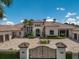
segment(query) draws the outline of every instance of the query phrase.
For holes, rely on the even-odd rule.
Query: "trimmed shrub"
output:
[[[48,40],[40,40],[39,43],[42,44],[49,44],[50,41]]]
[[[54,35],[50,35],[46,37],[48,38],[46,39],[64,39],[65,37],[58,36]]]

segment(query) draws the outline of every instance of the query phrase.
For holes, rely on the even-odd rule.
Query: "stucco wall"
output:
[[[9,36],[9,40],[11,40],[12,34],[12,32],[7,31],[5,32],[0,32],[0,35],[3,35],[3,41],[5,41],[5,35],[8,34]]]
[[[66,57],[66,55],[65,48],[57,48],[57,59],[65,59]]]
[[[54,30],[54,35],[58,35],[58,28],[52,27],[45,27],[45,30],[46,36],[50,35],[50,30]]]
[[[15,31],[16,37],[24,37],[24,31]]]
[[[20,51],[20,59],[29,59],[29,52],[28,54],[29,50],[30,49],[25,48],[21,48]]]
[[[33,32],[35,38],[36,36],[36,29],[40,29],[40,35],[42,36],[43,27],[39,26],[41,27],[33,27]]]
[[[73,34],[72,36],[72,32],[70,28],[69,31],[69,38],[72,38]]]

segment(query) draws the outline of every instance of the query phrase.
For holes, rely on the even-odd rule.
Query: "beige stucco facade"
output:
[[[52,27],[46,27],[45,30],[46,37],[47,36],[51,35],[50,34],[50,30],[53,30],[54,31],[54,35],[57,35],[58,37],[58,28]]]
[[[5,35],[8,35],[9,38],[7,39],[11,40],[12,34],[12,32],[8,32],[7,31],[3,32],[0,32],[0,35],[3,36],[3,42],[5,42],[7,38],[6,39]]]

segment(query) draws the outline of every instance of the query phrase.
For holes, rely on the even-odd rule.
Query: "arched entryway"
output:
[[[41,33],[40,29],[36,29],[36,37],[40,37],[40,33]]]
[[[31,49],[30,49],[29,53],[30,51],[30,59],[56,59],[56,49],[53,49],[46,46],[38,46],[38,47]]]

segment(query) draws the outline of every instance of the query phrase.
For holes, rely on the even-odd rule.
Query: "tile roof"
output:
[[[56,43],[56,46],[59,48],[66,48],[67,47],[64,43],[60,42]]]
[[[0,25],[0,31],[14,31],[21,30],[23,26],[24,25]]]
[[[21,48],[28,48],[28,47],[30,44],[26,42],[21,43],[18,47]]]
[[[69,28],[70,29],[75,28],[75,26],[67,25],[68,24],[63,24],[56,22],[46,22],[44,25],[47,27],[58,27],[56,28],[64,29]]]
[[[49,27],[55,27],[61,29],[68,29],[66,28],[70,29],[74,29],[77,28],[77,27],[65,24],[63,24],[56,22],[46,22],[45,21],[44,26]],[[24,25],[22,24],[19,24],[15,25],[0,25],[0,31],[10,31],[15,30],[13,31],[21,30],[22,29]],[[32,22],[35,24],[36,23],[42,24],[40,25],[43,26],[43,22],[42,21],[40,22],[41,21],[36,22],[38,21],[34,22],[36,21]],[[27,26],[27,25],[26,24],[26,26]]]

